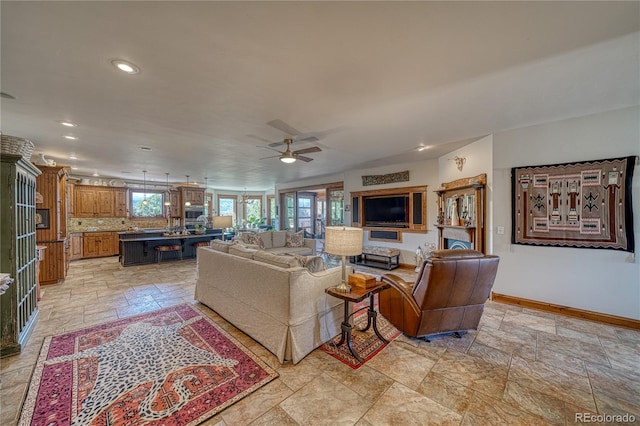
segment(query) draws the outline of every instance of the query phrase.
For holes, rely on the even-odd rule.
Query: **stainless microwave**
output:
[[[197,218],[204,215],[204,205],[193,205],[189,206],[184,206],[184,221],[185,225],[197,223]]]

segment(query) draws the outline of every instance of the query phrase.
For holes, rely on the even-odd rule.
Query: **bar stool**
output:
[[[201,241],[193,244],[193,247],[197,249],[199,247],[206,247],[210,246],[210,242],[206,241]]]
[[[175,251],[177,251],[179,259],[182,260],[182,246],[178,244],[174,245],[163,245],[157,246],[154,248],[156,252],[156,263],[160,263],[162,258],[162,254],[166,252]]]

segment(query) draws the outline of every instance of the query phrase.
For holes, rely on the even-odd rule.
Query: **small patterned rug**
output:
[[[351,334],[352,336],[352,346],[364,361],[362,364],[351,354],[345,342],[339,346],[334,346],[340,341],[341,335],[339,334],[330,341],[320,346],[320,349],[354,369],[358,369],[388,345],[380,340],[376,335],[372,326],[368,330],[363,332],[355,330],[365,328],[367,324],[367,315],[366,302],[354,304],[353,310],[363,309],[354,315],[353,320],[354,329]],[[392,325],[382,316],[378,313],[377,318],[377,326],[380,333],[385,339],[392,342],[402,333]]]
[[[36,365],[19,424],[61,425],[195,425],[207,419],[276,378],[278,374],[193,306],[184,304],[64,334],[46,338]]]

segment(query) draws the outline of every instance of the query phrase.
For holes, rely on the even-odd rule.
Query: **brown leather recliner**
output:
[[[472,250],[439,250],[433,252],[431,257],[424,261],[415,283],[408,282],[393,274],[386,274],[381,277],[383,281],[390,284],[390,288],[380,292],[379,307],[380,313],[402,332],[413,337],[418,337],[444,333],[465,331],[477,328],[484,309],[484,305],[490,294],[495,278],[500,257],[488,255]]]

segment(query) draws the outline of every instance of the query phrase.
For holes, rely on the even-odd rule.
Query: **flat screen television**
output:
[[[409,195],[398,195],[394,196],[365,197],[363,201],[364,206],[364,226],[375,227],[383,227],[404,228],[408,227],[409,217],[408,211],[409,205]]]

